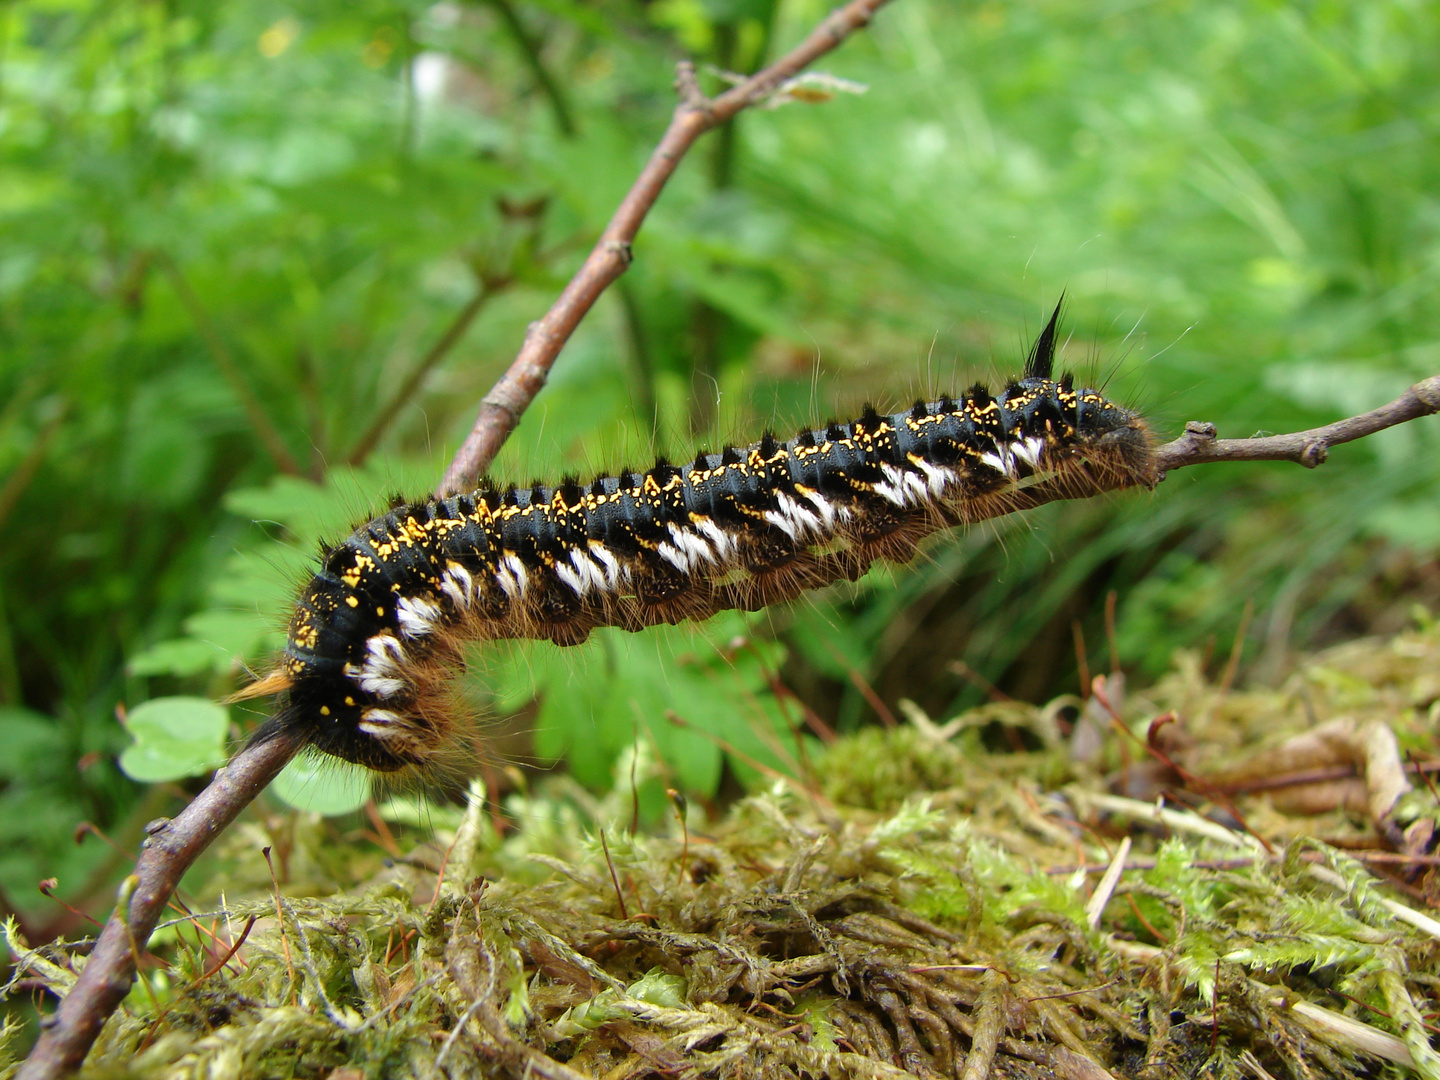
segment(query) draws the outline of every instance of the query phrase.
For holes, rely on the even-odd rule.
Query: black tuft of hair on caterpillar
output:
[[[869,407],[853,422],[806,430],[783,442],[768,432],[751,446],[698,454],[687,467],[660,459],[647,471],[508,488],[489,486],[443,499],[398,503],[322,553],[320,568],[298,597],[280,665],[237,696],[284,695],[274,716],[255,733],[253,741],[293,733],[324,753],[383,772],[443,773],[451,768],[463,736],[448,689],[469,642],[509,638],[548,639],[563,645],[579,644],[598,626],[636,630],[735,609],[755,610],[838,580],[856,580],[875,560],[906,562],[926,535],[1010,513],[1026,487],[1044,481],[1079,494],[1156,482],[1153,439],[1142,418],[1092,389],[1075,389],[1069,374],[1052,381],[1059,305],[1027,356],[1023,377],[994,396],[983,386],[887,415]]]
[[[1063,292],[1047,324],[1032,346],[1027,358],[1023,375],[1027,379],[1049,379],[1052,375],[1054,358],[1057,340],[1057,329],[1064,302]]]

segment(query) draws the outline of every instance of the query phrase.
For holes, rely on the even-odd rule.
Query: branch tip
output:
[[[1218,439],[1215,424],[1189,421],[1180,437],[1156,449],[1156,466],[1159,473],[1201,463],[1273,460],[1294,462],[1312,470],[1327,461],[1330,448],[1366,437],[1396,425],[1440,412],[1440,374],[1416,383],[1399,398],[1374,410],[1311,430],[1279,435],[1256,435],[1247,439]]]

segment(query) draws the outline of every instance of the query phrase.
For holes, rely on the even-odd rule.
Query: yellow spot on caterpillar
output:
[[[358,598],[352,595],[345,598],[346,604],[352,608],[358,608],[359,602]]]
[[[319,711],[322,716],[331,716],[331,711],[328,706],[321,706]]]
[[[301,646],[308,649],[313,649],[318,641],[318,629],[308,618],[303,621],[297,622],[292,632],[295,641]]]
[[[377,616],[384,617],[385,613],[385,610],[383,606],[376,606],[376,612]]]
[[[352,707],[356,704],[354,698],[350,696],[346,696],[344,700],[346,706],[350,706]]]

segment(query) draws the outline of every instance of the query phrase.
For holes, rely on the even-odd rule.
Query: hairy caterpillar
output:
[[[754,610],[831,582],[857,578],[876,560],[906,561],[928,533],[1008,513],[1016,490],[1041,478],[1104,487],[1154,484],[1151,432],[1140,418],[1091,389],[1075,389],[1069,375],[1052,382],[1058,307],[1028,356],[1023,376],[994,397],[979,384],[957,400],[946,397],[888,416],[867,408],[861,418],[779,441],[768,434],[752,445],[699,455],[686,467],[660,460],[648,470],[526,489],[485,486],[465,495],[395,506],[322,554],[320,570],[300,594],[280,667],[241,693],[245,698],[283,691],[281,707],[254,738],[296,731],[319,751],[377,770],[432,769],[445,764],[457,735],[446,684],[460,667],[465,643],[500,638],[544,638],[575,645],[600,625],[632,629],[705,617],[729,608]]]

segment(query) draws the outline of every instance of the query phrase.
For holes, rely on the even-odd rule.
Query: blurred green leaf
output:
[[[120,766],[129,777],[140,782],[157,783],[205,773],[224,763],[226,757],[224,744],[228,723],[228,711],[208,699],[176,696],[149,700],[131,710],[125,718],[125,727],[135,742],[120,755]]]
[[[146,676],[167,674],[182,677],[200,674],[215,667],[217,656],[224,657],[223,653],[207,643],[187,638],[164,641],[150,647],[128,660],[127,669],[131,675]]]
[[[372,777],[367,771],[313,754],[304,754],[290,762],[271,784],[269,791],[286,804],[296,809],[325,816],[339,816],[354,812],[363,806],[371,796]]]

